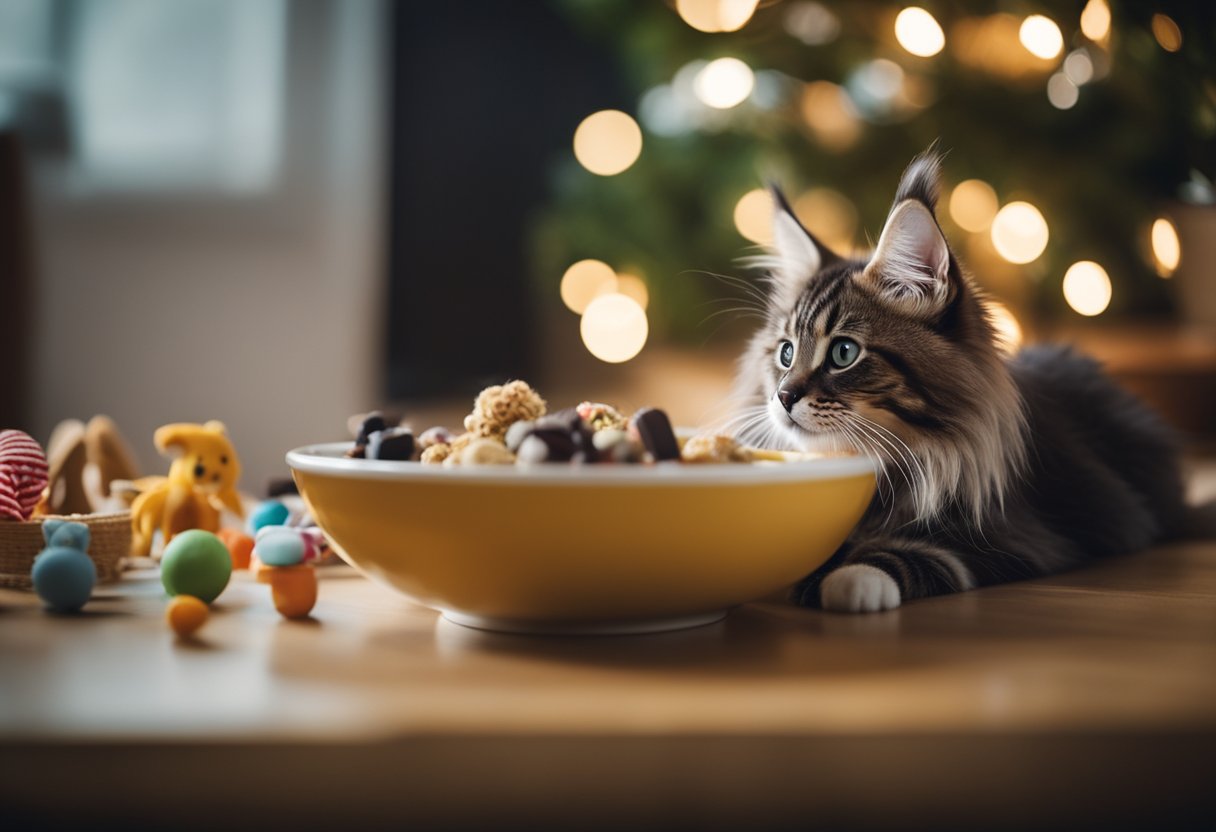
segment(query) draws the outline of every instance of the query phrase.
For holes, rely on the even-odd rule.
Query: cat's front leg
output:
[[[905,600],[972,589],[976,582],[961,553],[923,540],[892,537],[847,543],[825,567],[802,581],[795,589],[795,600],[805,606],[818,606],[834,612],[876,612],[897,608]]]

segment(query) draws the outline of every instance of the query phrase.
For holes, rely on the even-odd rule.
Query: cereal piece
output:
[[[500,442],[494,439],[486,438],[478,438],[470,442],[456,455],[450,457],[445,461],[445,465],[508,465],[515,463],[515,456]]]
[[[439,444],[450,444],[453,438],[453,434],[446,428],[441,426],[434,426],[429,428],[417,437],[416,444],[419,451],[424,451],[434,445]]]
[[[735,463],[750,462],[752,458],[749,450],[740,445],[731,437],[720,435],[699,435],[688,439],[681,452],[681,458],[686,463]]]
[[[608,404],[585,401],[577,406],[576,411],[580,417],[596,431],[611,429],[625,429],[627,425],[627,418],[616,409]]]
[[[427,447],[422,453],[420,461],[425,464],[439,464],[444,462],[452,452],[452,444],[445,442],[437,442]]]
[[[513,381],[503,385],[486,388],[477,396],[473,412],[465,418],[464,424],[466,431],[481,436],[502,439],[511,424],[523,420],[534,420],[546,413],[546,402],[524,381]]]
[[[680,460],[680,449],[669,419],[664,411],[654,408],[643,408],[635,413],[630,422],[630,430],[635,433],[647,451],[655,461]]]

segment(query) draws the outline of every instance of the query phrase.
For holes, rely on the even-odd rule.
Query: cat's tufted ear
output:
[[[935,212],[940,173],[940,158],[931,150],[914,159],[901,181],[896,198],[870,263],[857,277],[858,281],[875,289],[882,298],[906,313],[922,317],[932,316],[944,308],[951,298],[952,286],[950,275],[951,256],[948,244],[936,220]]]
[[[798,220],[781,190],[773,184],[769,189],[773,200],[773,218],[772,241],[770,248],[771,256],[762,260],[770,267],[778,303],[791,304],[820,270],[840,258],[816,239]]]

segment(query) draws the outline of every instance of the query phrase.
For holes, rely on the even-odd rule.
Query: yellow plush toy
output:
[[[154,443],[162,455],[175,448],[180,454],[172,463],[167,477],[148,477],[135,481],[139,493],[132,505],[133,555],[144,556],[150,554],[155,530],[160,527],[166,544],[177,534],[190,528],[218,532],[220,525],[220,513],[225,507],[243,518],[244,510],[235,486],[240,474],[240,462],[221,422],[211,420],[205,424],[178,423],[162,426],[154,434]]]

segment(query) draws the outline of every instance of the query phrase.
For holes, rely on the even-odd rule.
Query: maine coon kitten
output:
[[[1114,385],[1093,361],[1061,348],[1030,348],[1007,360],[998,349],[983,295],[962,271],[934,216],[941,160],[930,151],[914,160],[905,173],[875,251],[866,259],[845,259],[831,252],[801,226],[778,191],[772,257],[758,258],[772,280],[765,321],[741,361],[740,384],[768,420],[761,432],[804,448],[840,441],[878,457],[884,469],[879,490],[857,529],[827,564],[796,586],[796,601],[832,610],[860,612],[893,609],[902,601],[1055,572],[1101,556],[1138,550],[1181,529],[1185,510],[1177,453],[1169,433],[1145,407]]]

